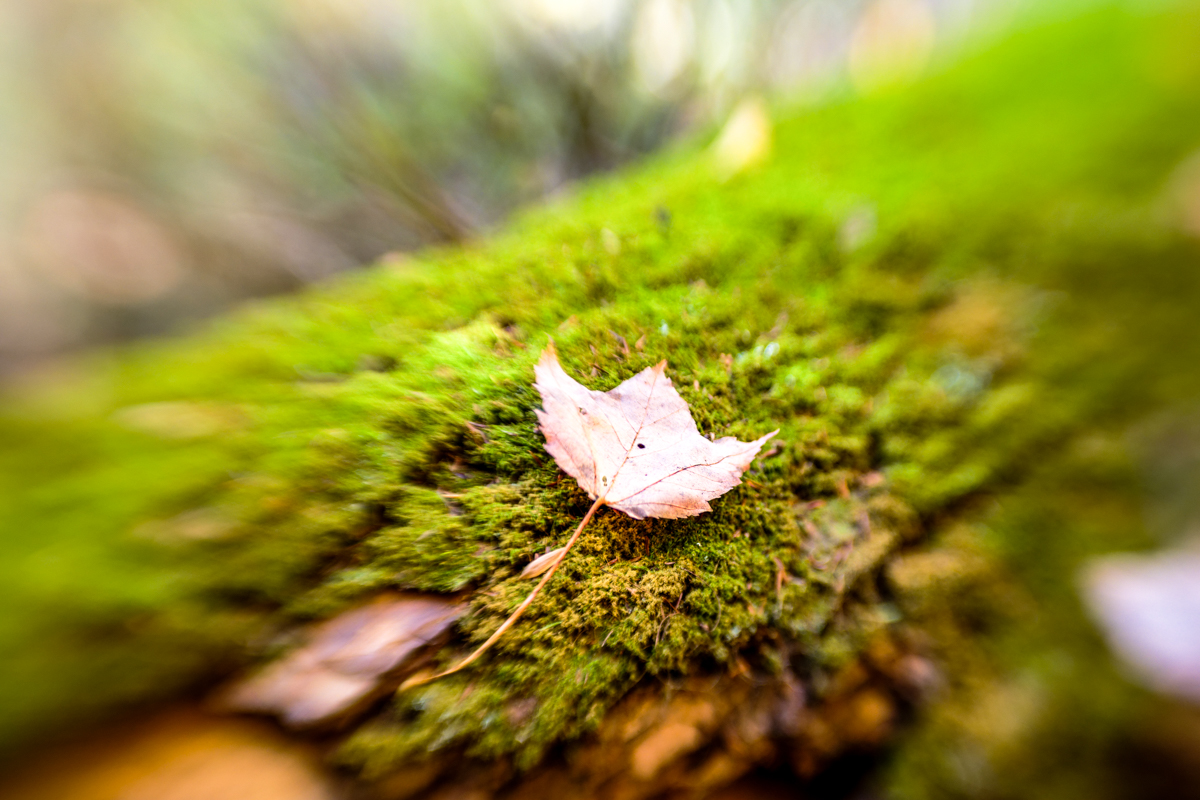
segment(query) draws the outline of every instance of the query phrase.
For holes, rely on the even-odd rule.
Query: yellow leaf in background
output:
[[[720,179],[727,180],[765,161],[770,154],[772,147],[772,123],[766,102],[760,97],[750,97],[740,102],[724,126],[711,148],[713,162]]]

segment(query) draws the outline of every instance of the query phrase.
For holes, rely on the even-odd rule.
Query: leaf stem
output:
[[[502,625],[478,648],[454,667],[435,675],[426,677],[418,675],[407,680],[401,685],[400,690],[420,685],[452,674],[471,664],[490,648],[522,615],[556,572],[588,523],[605,500],[605,495],[600,495],[594,502],[581,521],[573,535],[563,549],[560,556],[531,592]]]

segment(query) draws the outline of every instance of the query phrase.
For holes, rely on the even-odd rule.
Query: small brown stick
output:
[[[455,666],[438,674],[431,676],[415,675],[404,682],[400,687],[401,691],[453,674],[471,664],[490,648],[521,616],[553,576],[579,537],[584,528],[604,502],[605,498],[602,494],[595,501],[589,509],[565,547],[557,561],[546,573],[532,591],[503,624],[481,645],[472,653]]]
[[[777,599],[777,613],[782,613],[782,586],[786,571],[784,564],[777,556],[772,556],[777,568],[775,583],[775,591]]]

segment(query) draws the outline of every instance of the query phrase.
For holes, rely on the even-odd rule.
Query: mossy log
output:
[[[892,754],[868,776],[891,797],[1124,797],[1139,769],[1111,754],[1158,751],[1149,721],[1175,711],[1121,678],[1077,601],[1076,569],[1091,554],[1153,545],[1133,425],[1200,396],[1200,255],[1192,149],[1200,143],[1200,16],[1191,5],[1080,4],[1038,15],[915,84],[801,109],[777,108],[771,156],[732,175],[698,142],[530,212],[482,243],[394,258],[295,298],[263,302],[180,339],[100,353],[11,385],[0,422],[0,501],[5,505],[0,578],[0,741],[10,754],[53,732],[86,729],[122,710],[207,691],[229,676],[289,652],[301,628],[392,591],[450,594],[469,608],[431,662],[445,667],[487,637],[529,590],[520,569],[570,534],[590,502],[541,447],[531,367],[552,335],[566,369],[603,391],[662,359],[703,433],[747,439],[781,428],[741,485],[697,519],[640,521],[603,509],[540,599],[483,660],[453,677],[387,697],[325,737],[331,762],[393,797],[466,781],[482,792],[528,797],[703,795],[753,770],[781,768],[818,782],[861,754]]]

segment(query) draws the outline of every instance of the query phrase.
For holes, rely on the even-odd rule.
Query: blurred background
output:
[[[686,132],[724,121],[748,96],[779,92],[800,103],[910,78],[972,31],[996,29],[1015,4],[979,0],[406,0],[176,0],[1,0],[0,13],[0,375],[83,345],[169,331],[247,298],[286,291],[392,253],[479,236],[514,208],[562,190],[571,180],[636,159]]]

